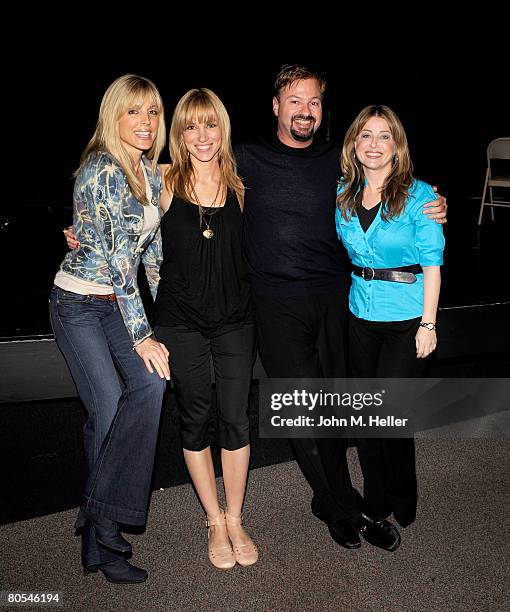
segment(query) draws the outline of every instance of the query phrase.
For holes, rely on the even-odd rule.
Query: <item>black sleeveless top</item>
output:
[[[250,298],[250,290],[242,254],[243,228],[243,217],[235,193],[228,192],[224,207],[207,209],[204,216],[214,234],[209,240],[202,233],[208,226],[204,223],[200,228],[199,206],[174,196],[168,211],[164,215],[161,222],[163,260],[160,270],[160,280],[155,307],[155,325],[176,327],[197,330],[207,337],[213,337],[234,329],[240,328],[244,323],[253,321]]]

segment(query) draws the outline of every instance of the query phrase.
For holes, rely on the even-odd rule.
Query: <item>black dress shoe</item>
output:
[[[87,515],[87,517],[91,524],[95,535],[96,541],[101,545],[110,550],[124,554],[132,554],[132,545],[120,534],[117,523],[104,517],[99,517]]]
[[[361,543],[357,529],[351,521],[347,519],[342,519],[332,520],[324,513],[312,507],[312,514],[321,521],[325,522],[328,527],[331,536],[334,541],[341,546],[348,549],[356,549],[360,547]]]
[[[326,521],[332,539],[341,546],[347,549],[355,549],[360,548],[361,543],[357,529],[349,519],[338,519],[336,520]]]
[[[400,544],[401,540],[400,535],[396,527],[386,520],[376,516],[370,515],[366,513],[361,513],[356,522],[356,526],[360,533],[366,541],[375,546],[388,551],[395,551]]]
[[[131,564],[126,559],[120,559],[101,564],[87,567],[84,568],[85,573],[97,573],[97,571],[101,571],[107,580],[112,583],[123,584],[128,584],[141,583],[146,581],[148,576],[148,572]]]

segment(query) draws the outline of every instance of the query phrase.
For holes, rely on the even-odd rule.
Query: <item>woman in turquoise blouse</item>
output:
[[[337,231],[353,263],[352,284],[349,297],[350,317],[349,339],[351,372],[354,377],[418,377],[422,375],[426,357],[436,348],[437,340],[435,326],[440,287],[440,267],[443,262],[444,239],[441,226],[422,213],[423,205],[436,197],[430,185],[413,178],[412,167],[406,135],[400,120],[389,107],[371,105],[362,110],[350,127],[345,137],[341,160],[343,176],[338,188],[336,219]],[[399,524],[405,527],[415,521],[417,498],[414,439],[358,439],[358,451],[364,478],[364,499],[368,509],[384,519],[392,513]],[[400,542],[399,537],[395,542],[395,550]]]

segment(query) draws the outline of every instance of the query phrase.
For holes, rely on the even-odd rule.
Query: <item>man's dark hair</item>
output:
[[[285,65],[282,66],[276,77],[274,85],[274,94],[278,99],[281,90],[289,86],[296,81],[310,79],[315,79],[319,82],[321,93],[323,96],[326,89],[326,80],[324,74],[317,72],[306,67],[295,64],[291,65]]]

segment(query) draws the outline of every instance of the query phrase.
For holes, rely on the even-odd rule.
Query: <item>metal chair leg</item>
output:
[[[479,214],[478,225],[481,225],[482,218],[484,205],[485,205],[485,198],[487,189],[489,174],[489,169],[487,168],[482,198],[481,201],[480,212]]]

